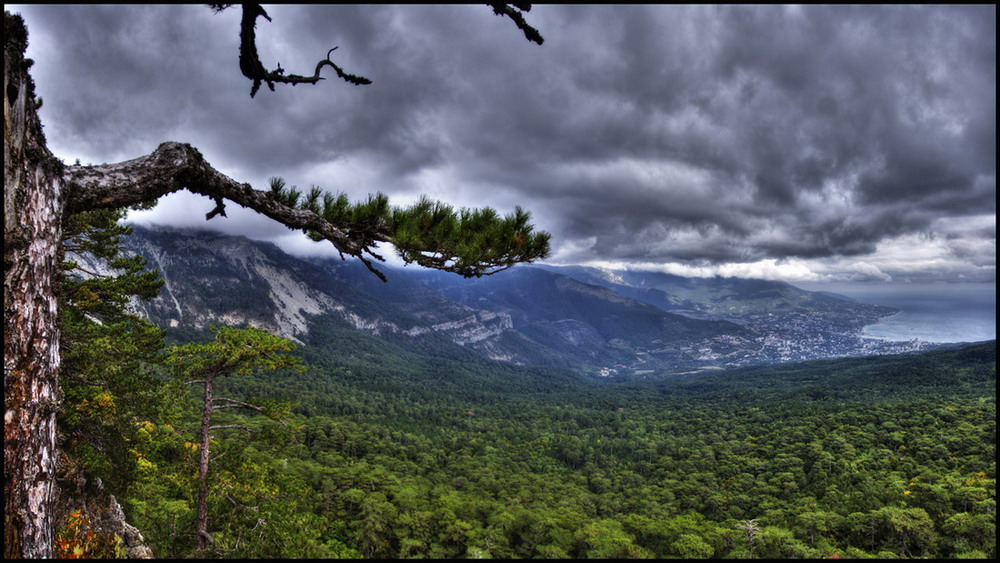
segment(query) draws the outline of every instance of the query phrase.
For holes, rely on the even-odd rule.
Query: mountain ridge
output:
[[[273,244],[213,232],[166,228],[137,227],[125,243],[129,251],[144,255],[150,268],[158,268],[166,283],[160,297],[136,307],[159,326],[203,328],[212,323],[253,324],[303,343],[319,316],[334,315],[356,330],[382,337],[392,335],[408,346],[427,347],[414,340],[429,335],[442,336],[453,345],[472,350],[488,359],[519,365],[561,367],[601,375],[662,372],[841,356],[868,352],[856,337],[861,327],[894,310],[849,302],[779,282],[725,278],[702,280],[648,272],[606,272],[580,267],[521,265],[498,275],[469,280],[434,270],[387,268],[388,284],[376,279],[359,263],[331,258],[297,258]],[[819,341],[807,345],[796,340],[819,326]]]

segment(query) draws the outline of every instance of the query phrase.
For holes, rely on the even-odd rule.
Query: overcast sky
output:
[[[238,67],[239,6],[215,14],[206,6],[7,6],[25,17],[48,146],[68,163],[116,162],[149,153],[166,140],[192,143],[218,170],[263,190],[270,175],[307,189],[312,184],[360,198],[379,190],[403,205],[424,194],[460,206],[491,206],[505,213],[520,205],[532,212],[537,226],[554,234],[550,263],[645,267],[690,275],[735,275],[795,281],[995,281],[996,167],[996,6],[658,6],[540,5],[526,15],[546,40],[541,46],[528,42],[508,18],[498,18],[487,6],[266,6],[273,22],[258,19],[258,46],[264,66],[309,75],[328,50],[346,71],[373,79],[369,86],[352,86],[332,76],[318,85],[263,87],[253,100]],[[333,252],[231,203],[228,217],[203,221],[213,202],[187,193],[166,197],[153,212],[132,214],[137,222],[205,227],[275,241],[293,252]]]

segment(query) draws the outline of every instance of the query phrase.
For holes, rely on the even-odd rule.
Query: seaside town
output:
[[[649,350],[638,350],[632,365],[620,364],[602,367],[598,372],[599,376],[672,374],[731,367],[849,357],[906,353],[927,350],[936,344],[918,339],[893,341],[866,335],[863,329],[896,312],[891,308],[853,303],[840,310],[783,312],[779,313],[761,311],[725,315],[725,319],[739,324],[747,329],[746,336],[722,335],[694,342],[672,343],[659,347],[657,340]]]

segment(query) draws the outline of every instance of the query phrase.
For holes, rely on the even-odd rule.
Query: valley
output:
[[[179,350],[168,347],[166,365],[151,352],[146,365],[122,357],[95,357],[116,393],[69,378],[64,457],[121,500],[121,510],[157,557],[308,558],[805,558],[990,557],[995,554],[995,341],[894,355],[817,359],[820,354],[874,352],[855,341],[862,325],[892,311],[775,283],[728,279],[686,280],[672,294],[664,278],[607,286],[588,276],[608,276],[600,270],[566,273],[524,266],[491,278],[464,280],[420,271],[390,270],[386,284],[350,262],[296,259],[270,245],[208,233],[138,230],[127,242],[167,279],[158,298],[132,307],[167,330],[168,344],[205,343],[218,323],[258,325],[293,339],[304,370],[251,370],[219,380],[215,390],[234,404],[259,405],[263,412],[221,409],[217,414],[208,504],[213,545],[199,553],[190,534],[198,517],[197,444],[193,442],[203,399],[168,369]],[[96,338],[78,345],[84,349],[116,339]],[[116,330],[97,323],[86,330]]]

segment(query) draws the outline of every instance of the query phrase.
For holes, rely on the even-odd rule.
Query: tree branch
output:
[[[218,425],[210,426],[209,429],[210,431],[214,430],[223,429],[233,429],[231,428],[241,429],[251,433],[253,432],[253,430],[243,425],[237,424],[229,424],[227,425]]]
[[[82,266],[77,262],[75,262],[72,269],[80,271],[91,276],[91,278],[98,279],[114,279],[116,276],[106,274],[102,274],[97,272],[92,271]]]
[[[519,10],[526,12],[530,11],[532,5],[521,3],[487,3],[493,10],[495,15],[509,17],[524,34],[527,39],[540,45],[544,43],[544,39],[536,28],[529,25]]]
[[[320,240],[329,240],[341,254],[357,257],[374,273],[384,280],[384,275],[375,269],[364,253],[381,260],[373,250],[375,243],[390,241],[390,233],[380,229],[371,229],[365,238],[350,237],[336,226],[324,220],[314,212],[285,205],[262,191],[255,190],[248,184],[237,182],[214,169],[195,148],[187,144],[166,141],[149,155],[120,163],[81,167],[68,167],[64,175],[68,193],[67,210],[70,214],[94,209],[124,207],[150,201],[182,189],[211,198],[217,202],[216,209],[207,216],[216,216],[222,198],[228,199],[273,219],[291,228],[317,233]]]
[[[202,531],[198,531],[197,534],[204,538],[207,542],[209,544],[214,544],[214,540],[211,535],[210,535],[206,532]]]
[[[210,220],[216,216],[220,215],[227,218],[225,211],[225,204],[221,197],[215,197],[216,206],[213,210],[206,214],[206,220]]]
[[[213,404],[211,408],[214,410],[228,408],[247,408],[263,413],[264,409],[261,407],[250,404],[241,401],[225,398],[217,397],[212,399],[213,403],[216,401],[224,401],[229,404],[221,405],[215,405]]]
[[[253,81],[250,96],[254,97],[263,82],[266,82],[271,92],[275,90],[274,83],[282,83],[295,85],[302,83],[314,84],[323,79],[319,74],[324,66],[331,66],[340,78],[351,84],[360,85],[371,84],[371,79],[347,73],[340,67],[330,60],[330,55],[337,47],[329,50],[326,58],[318,62],[313,76],[291,75],[286,75],[279,63],[276,69],[272,71],[268,71],[261,62],[257,50],[255,32],[256,21],[258,17],[263,17],[269,21],[272,20],[259,4],[244,4],[241,22],[240,37],[240,69],[244,76]]]
[[[270,90],[274,92],[276,83],[293,84],[315,84],[324,79],[320,74],[325,65],[332,67],[338,76],[346,82],[356,85],[364,85],[371,84],[371,80],[365,77],[348,73],[330,59],[330,55],[337,47],[330,49],[325,59],[318,61],[313,76],[307,76],[292,74],[286,75],[279,62],[276,69],[270,71],[266,69],[260,59],[256,43],[256,21],[260,16],[271,22],[270,17],[260,4],[243,4],[240,31],[239,67],[243,75],[253,82],[250,94],[252,99],[265,82]],[[532,5],[525,3],[488,3],[496,15],[509,17],[524,34],[527,39],[540,45],[545,41],[538,30],[527,23],[522,13],[530,11]],[[232,6],[231,4],[210,4],[211,8],[218,13]]]
[[[237,182],[213,168],[195,148],[183,143],[165,142],[149,155],[116,164],[66,168],[62,178],[66,187],[68,213],[136,205],[182,189],[211,198],[217,205],[207,218],[221,214],[222,200],[227,199],[273,219],[292,229],[301,229],[315,241],[328,240],[344,256],[355,256],[372,272],[385,282],[386,278],[369,260],[385,261],[375,251],[376,245],[383,242],[393,243],[405,261],[470,277],[478,277],[503,271],[516,264],[546,257],[549,247],[549,233],[533,233],[529,214],[518,208],[512,216],[500,217],[491,209],[454,211],[450,206],[423,200],[407,209],[392,208],[381,193],[370,197],[368,202],[351,206],[343,195],[337,198],[327,194],[321,207],[312,193],[300,204],[300,194],[277,183],[268,191],[255,190],[248,184]]]

